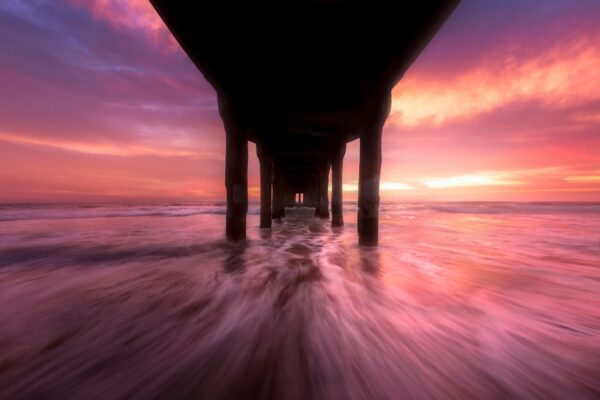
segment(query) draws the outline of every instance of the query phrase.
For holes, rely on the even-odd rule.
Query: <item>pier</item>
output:
[[[387,1],[357,0],[252,2],[220,1],[188,2],[164,0],[150,0],[176,39],[217,93],[219,110],[225,128],[226,142],[225,182],[227,193],[226,237],[234,242],[245,239],[248,202],[248,141],[255,142],[260,166],[260,228],[271,228],[272,219],[285,218],[285,207],[300,202],[315,209],[315,217],[330,218],[332,226],[343,226],[343,161],[347,142],[360,139],[360,153],[358,208],[358,241],[363,246],[376,246],[378,241],[379,184],[382,155],[382,130],[391,107],[391,90],[458,4],[460,0]],[[332,179],[331,203],[328,191],[330,171]]]

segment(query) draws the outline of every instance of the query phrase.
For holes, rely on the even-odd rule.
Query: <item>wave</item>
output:
[[[446,212],[539,209],[545,205],[384,203],[383,212],[432,214],[436,223],[420,217],[403,224],[381,224],[379,248],[357,247],[355,223],[349,221],[347,229],[331,230],[328,221],[307,217],[308,209],[294,210],[268,232],[249,227],[247,243],[229,244],[224,240],[222,223],[217,217],[203,217],[206,221],[145,219],[81,220],[68,223],[32,222],[0,224],[0,399],[109,397],[114,399],[143,398],[193,398],[378,399],[404,397],[416,399],[447,398],[597,398],[600,391],[596,360],[600,360],[598,306],[599,279],[597,238],[600,214],[558,215],[551,219],[523,214],[510,218],[481,217],[472,224],[456,224],[455,215]],[[138,213],[216,211],[209,205],[104,206],[84,208],[54,206],[53,213],[96,213],[129,209]]]
[[[215,242],[199,243],[188,245],[172,245],[124,246],[104,244],[89,245],[62,243],[50,244],[46,243],[5,247],[0,250],[0,267],[8,266],[17,264],[22,265],[58,267],[65,264],[76,265],[113,264],[118,266],[120,262],[169,259],[194,256],[212,251],[223,251],[227,245],[224,240]]]
[[[203,204],[175,203],[161,204],[141,204],[129,203],[117,204],[8,204],[0,205],[0,221],[54,220],[69,219],[151,217],[185,217],[197,215],[226,215],[225,202],[211,202]],[[600,214],[600,203],[570,202],[462,202],[430,203],[382,202],[380,210],[383,214],[394,215],[427,211],[445,213],[472,214],[586,214],[591,213]],[[345,202],[344,207],[346,212],[355,212],[358,207],[356,202]],[[260,212],[259,205],[255,203],[249,206],[248,214],[257,216]]]
[[[31,207],[6,209],[0,209],[0,221],[52,220],[71,219],[107,218],[130,217],[184,217],[198,215],[226,215],[226,208],[221,205],[215,205],[194,207],[184,206],[153,206],[149,207],[131,206],[122,208],[88,205],[77,205],[68,207],[54,208]],[[251,207],[247,212],[252,215],[259,215],[259,209],[255,207]]]
[[[380,211],[389,214],[429,211],[445,213],[472,214],[565,214],[573,213],[575,214],[586,213],[600,214],[600,203],[574,202],[461,202],[417,203],[394,203],[382,202]]]
[[[452,203],[431,205],[430,208],[436,211],[450,213],[487,214],[538,214],[591,213],[600,213],[600,204],[596,203],[544,203],[540,202],[534,203],[506,203]]]

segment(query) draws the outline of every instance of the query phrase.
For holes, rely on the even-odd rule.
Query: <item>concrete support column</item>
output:
[[[289,207],[290,205],[290,190],[288,185],[286,184],[284,184],[284,207]]]
[[[379,193],[380,172],[382,159],[381,146],[382,129],[390,109],[391,103],[390,95],[389,94],[381,99],[381,103],[377,104],[372,111],[372,118],[366,123],[360,137],[360,155],[359,178],[358,209],[358,216],[357,220],[358,226],[359,245],[366,246],[376,246],[378,243],[378,214],[380,198]]]
[[[248,185],[247,181],[248,153],[247,137],[244,131],[234,124],[229,123],[225,123],[226,137],[226,153],[225,182],[227,193],[226,232],[226,236],[228,240],[235,241],[244,240],[246,237],[246,217],[248,206]]]
[[[314,195],[313,200],[314,198],[315,216],[315,217],[319,217],[320,209],[320,198],[321,200],[320,191],[320,166],[319,168],[316,175],[314,179],[314,186],[313,184],[314,189],[313,191]]]
[[[284,195],[283,175],[281,169],[275,163],[273,166],[273,189],[272,193],[273,199],[272,206],[272,219],[277,219],[281,218],[285,216]]]
[[[311,187],[307,187],[305,190],[305,192],[303,194],[303,204],[308,207],[312,207],[313,205],[312,195],[311,191]]]
[[[332,216],[332,227],[338,227],[343,226],[344,223],[343,218],[343,160],[346,149],[346,144],[342,143],[339,147],[334,150],[332,154],[332,200],[331,204]]]
[[[328,185],[328,181],[330,165],[328,160],[324,162],[319,172],[319,185],[318,183],[319,191],[318,216],[323,219],[329,219],[329,208]]]
[[[272,220],[271,202],[272,196],[273,164],[272,157],[266,148],[257,142],[256,148],[260,166],[260,228],[271,228]]]
[[[311,185],[310,186],[310,206],[316,208],[318,203],[317,198],[316,181],[314,178],[313,181]]]
[[[290,186],[288,186],[287,193],[287,206],[292,207],[295,205],[295,194],[293,190]]]

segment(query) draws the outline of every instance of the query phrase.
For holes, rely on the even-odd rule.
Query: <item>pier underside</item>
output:
[[[346,142],[360,139],[360,157],[358,219],[359,244],[376,245],[378,241],[378,219],[382,129],[391,105],[390,91],[457,5],[459,0],[388,1],[347,0],[262,2],[210,1],[195,3],[167,0],[150,0],[179,43],[217,92],[220,112],[225,127],[226,137],[227,238],[240,241],[246,237],[248,140],[256,143],[261,179],[261,228],[270,228],[272,218],[284,218],[286,205],[293,204],[299,196],[303,204],[315,207],[317,217],[330,218],[328,184],[330,172],[332,177],[331,218],[333,226],[343,226],[342,205],[342,171]]]

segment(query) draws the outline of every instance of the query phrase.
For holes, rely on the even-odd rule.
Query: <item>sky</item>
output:
[[[214,91],[176,43],[147,0],[1,0],[0,11],[0,202],[225,199],[224,134]],[[451,17],[393,90],[392,110],[383,130],[382,200],[433,201],[600,201],[600,0],[463,0]],[[349,143],[344,166],[345,199],[356,200],[358,173],[358,141]],[[258,166],[254,144],[249,144],[249,196],[254,199],[259,195]]]

